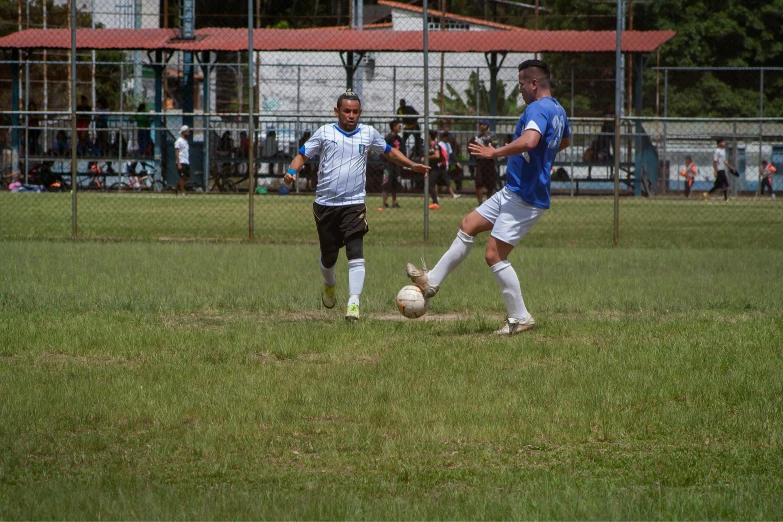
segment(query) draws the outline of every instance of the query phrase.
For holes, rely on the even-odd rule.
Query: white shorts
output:
[[[494,225],[490,234],[497,239],[516,247],[520,240],[524,237],[546,210],[530,205],[522,200],[522,198],[505,187],[488,199],[475,210]]]

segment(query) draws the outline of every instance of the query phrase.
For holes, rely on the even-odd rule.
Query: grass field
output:
[[[775,519],[783,519],[783,250],[766,248],[718,249],[616,249],[520,248],[511,256],[539,329],[510,339],[492,337],[504,314],[498,287],[477,248],[432,301],[428,321],[401,321],[392,304],[395,291],[405,283],[403,264],[422,255],[433,264],[444,247],[373,245],[366,249],[368,269],[360,324],[344,324],[343,309],[321,310],[316,246],[304,244],[4,241],[0,282],[0,519]],[[338,262],[338,294],[346,298],[346,261]]]
[[[622,198],[620,214],[620,243],[626,247],[780,247],[783,243],[783,201],[742,199],[724,202],[716,198],[709,201],[687,200],[679,197],[650,199]],[[78,232],[82,237],[139,238],[248,238],[248,195],[195,194],[187,198],[177,198],[172,194],[113,194],[86,192],[78,196]],[[528,246],[611,246],[613,237],[613,203],[611,198],[557,197],[546,214],[525,240]],[[67,194],[18,194],[0,192],[0,220],[3,224],[0,236],[8,238],[31,237],[68,237],[71,233],[71,196]],[[299,241],[316,239],[311,208],[313,199],[311,195],[282,197],[273,195],[255,197],[255,238],[264,241]],[[424,240],[423,202],[421,197],[401,197],[402,209],[376,211],[383,204],[380,196],[370,196],[367,201],[371,232],[367,241],[381,244],[418,242]],[[460,218],[475,207],[474,196],[466,195],[458,201],[443,197],[441,210],[430,212],[429,239],[433,244],[449,244],[458,230]]]

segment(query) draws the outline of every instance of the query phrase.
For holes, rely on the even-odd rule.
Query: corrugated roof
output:
[[[81,49],[146,50],[164,49],[168,41],[177,36],[177,29],[77,29],[77,47]],[[71,49],[71,38],[70,29],[53,29],[28,29],[8,35],[0,39],[0,49]]]
[[[611,52],[615,51],[615,33],[611,31],[534,31],[510,30],[493,32],[481,31],[434,31],[429,33],[429,51],[434,52],[559,52],[564,53]],[[310,29],[254,29],[254,49],[260,51],[341,51],[420,52],[423,46],[422,31],[365,31]],[[246,29],[222,28],[204,28],[196,31],[196,40],[177,40],[175,29],[77,29],[77,48],[82,49],[174,50],[191,51],[241,51],[247,49],[248,35]],[[28,29],[0,38],[0,49],[70,49],[70,31],[66,29]],[[675,35],[674,31],[624,31],[622,42],[623,52],[650,53]]]

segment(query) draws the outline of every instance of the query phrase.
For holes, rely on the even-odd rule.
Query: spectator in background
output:
[[[187,138],[191,132],[187,125],[182,125],[180,132],[180,138],[177,139],[174,145],[178,171],[180,178],[177,184],[177,188],[179,196],[185,196],[185,186],[190,176],[189,153],[189,145]]]
[[[458,192],[462,190],[463,167],[459,161],[458,157],[459,153],[459,146],[450,134],[449,132],[444,130],[442,134],[442,142],[446,147],[448,154],[448,165],[449,163],[448,171],[450,180],[454,181],[456,191]],[[459,193],[456,197],[460,197]]]
[[[476,195],[479,205],[483,202],[484,191],[486,190],[486,195],[488,199],[496,192],[497,184],[497,169],[495,159],[488,159],[472,156],[476,160],[475,177]],[[479,121],[477,134],[470,142],[475,143],[485,146],[497,147],[498,143],[496,135],[489,130],[490,123],[486,118]]]
[[[226,130],[221,136],[218,141],[216,152],[216,156],[227,157],[231,156],[234,148],[232,139],[230,131]]]
[[[611,162],[613,158],[612,150],[614,145],[615,126],[614,121],[614,105],[608,105],[602,117],[606,120],[602,124],[599,136],[595,144],[595,156],[594,160],[599,163],[604,163]]]
[[[728,194],[729,182],[727,176],[727,167],[732,170],[737,170],[726,160],[725,145],[725,139],[719,137],[716,141],[717,148],[715,150],[713,163],[715,180],[713,187],[707,192],[702,192],[702,198],[707,199],[709,195],[718,190],[722,191],[724,196],[724,200],[728,202]]]
[[[61,129],[62,130],[58,130],[55,136],[55,140],[53,146],[53,154],[59,156],[63,156],[68,154],[70,150],[70,142],[67,135],[65,131]]]
[[[412,135],[414,139],[414,146],[411,152],[411,157],[419,157],[422,153],[422,139],[418,120],[415,116],[419,114],[414,107],[407,104],[405,99],[400,99],[397,114],[401,116],[409,115],[410,116],[401,118],[404,128],[403,137],[403,141],[407,143],[408,137]]]
[[[267,127],[267,134],[262,146],[261,157],[265,159],[271,159],[276,157],[278,152],[278,143],[276,137],[276,133],[273,127]],[[271,161],[268,165],[268,175],[273,176],[275,163]]]
[[[108,103],[104,97],[100,97],[97,101],[95,122],[96,134],[96,147],[99,155],[106,155],[109,153],[110,145],[110,135],[108,129],[108,122],[109,116]]]
[[[453,199],[457,199],[461,196],[455,193],[451,186],[450,177],[451,169],[453,165],[452,161],[457,160],[455,159],[451,145],[448,140],[449,136],[448,131],[441,131],[441,138],[438,144],[441,149],[441,154],[444,156],[441,162],[442,166],[442,170],[441,174],[436,181],[438,186],[446,187]]]
[[[247,160],[248,158],[250,147],[250,142],[246,131],[241,131],[239,138],[239,145],[236,151],[237,158],[241,158]],[[243,176],[247,175],[248,163],[243,161],[237,164],[237,173]]]
[[[397,191],[401,189],[400,178],[402,168],[388,160],[384,164],[384,171],[382,187],[383,205],[385,208],[389,208],[388,201],[388,194],[391,193],[392,197],[392,208],[401,208],[397,201]],[[385,141],[391,148],[399,151],[405,156],[405,143],[401,135],[402,127],[402,122],[399,120],[394,120],[389,123],[390,133],[385,136]]]
[[[691,190],[694,183],[695,177],[697,174],[697,168],[694,163],[690,155],[685,156],[685,164],[686,166],[684,170],[680,172],[680,175],[685,178],[685,197],[690,199]]]
[[[40,116],[37,114],[29,114],[28,117],[28,154],[33,155],[37,154],[38,150],[38,142],[41,134],[40,125]],[[28,110],[35,113],[38,109],[37,105],[32,99],[29,103]]]
[[[78,114],[79,113],[88,113],[92,112],[92,108],[88,102],[87,96],[83,95],[80,98],[80,103],[76,108],[77,113],[76,119],[77,135],[77,143],[82,142],[82,136],[87,133],[92,117],[90,114]]]
[[[771,199],[775,199],[772,181],[772,175],[777,172],[777,168],[765,159],[761,164],[760,171],[762,180],[761,183],[761,195],[763,196],[765,192],[765,188],[769,189]]]
[[[430,144],[427,157],[422,157],[422,164],[429,164],[432,173],[429,185],[429,191],[432,201],[428,208],[432,210],[440,210],[437,192],[437,188],[438,182],[441,178],[445,169],[445,158],[437,139],[438,132],[433,129],[429,131]]]
[[[151,117],[149,114],[145,103],[140,103],[137,109],[137,114],[130,119],[135,122],[137,127],[137,136],[138,154],[141,156],[147,156],[149,153],[149,148],[151,144]]]

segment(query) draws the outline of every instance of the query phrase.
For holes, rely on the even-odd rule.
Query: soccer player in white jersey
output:
[[[522,297],[520,283],[515,271],[507,259],[512,250],[550,206],[550,170],[556,154],[570,145],[570,131],[565,111],[550,93],[550,68],[542,60],[527,60],[519,65],[519,82],[521,94],[527,106],[517,125],[513,141],[499,148],[475,142],[469,145],[470,152],[479,158],[490,159],[509,157],[507,164],[506,186],[462,219],[460,230],[452,245],[432,270],[420,269],[409,263],[406,267],[407,274],[423,291],[428,298],[434,296],[445,279],[468,255],[478,233],[492,230],[487,244],[485,258],[499,284],[508,313],[505,325],[494,333],[502,335],[512,335],[534,328],[536,322],[526,308]]]
[[[334,269],[340,248],[345,247],[349,268],[349,297],[345,320],[358,320],[360,299],[365,276],[365,261],[363,257],[363,237],[369,229],[366,217],[365,194],[367,157],[370,149],[398,165],[427,176],[430,167],[413,162],[398,150],[389,146],[382,135],[375,128],[357,123],[362,111],[360,98],[350,90],[339,96],[334,111],[338,120],[337,124],[325,125],[319,128],[301,148],[291,163],[284,180],[287,185],[294,182],[297,174],[309,158],[320,155],[316,196],[313,208],[320,244],[319,266],[323,277],[322,303],[327,308],[333,308],[336,303],[336,277]]]

